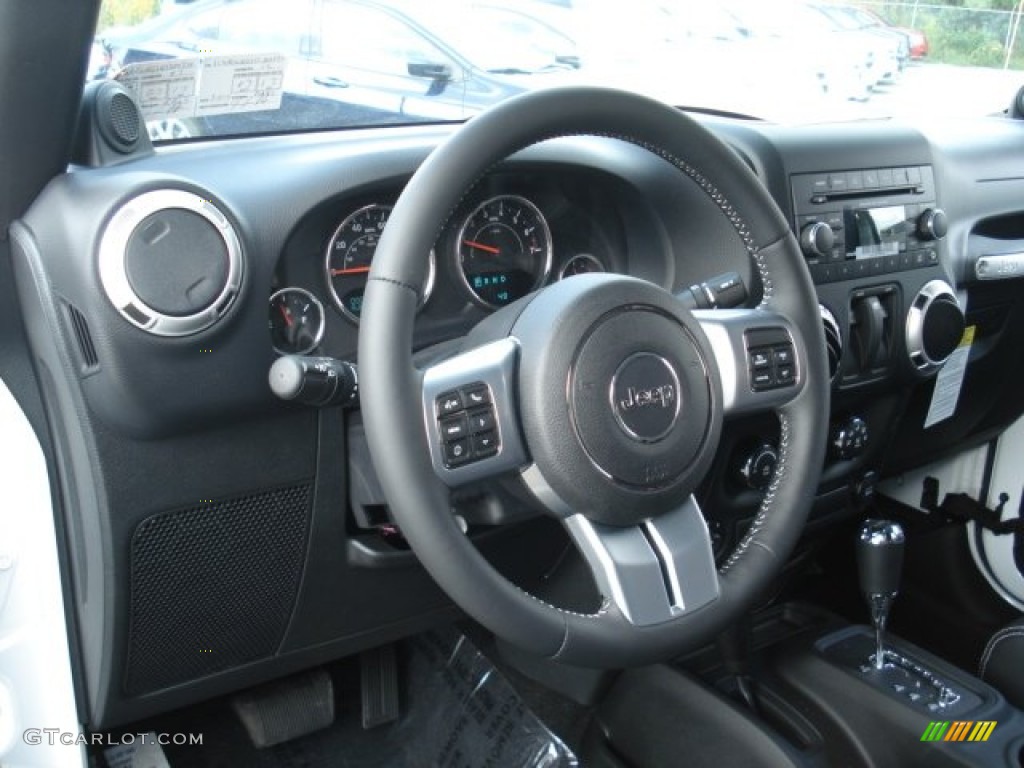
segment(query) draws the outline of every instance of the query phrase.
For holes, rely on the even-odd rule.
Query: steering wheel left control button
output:
[[[464,406],[461,393],[457,391],[449,391],[439,396],[436,401],[437,415],[441,417],[461,412]]]
[[[490,393],[486,385],[480,384],[476,384],[463,388],[462,395],[464,402],[467,407],[472,407],[491,403]]]
[[[463,465],[473,459],[473,455],[469,438],[467,436],[453,440],[444,441],[444,451],[445,463],[449,468]]]
[[[443,463],[448,470],[495,456],[500,452],[501,443],[497,428],[498,422],[495,401],[487,384],[480,380],[442,394],[436,398],[437,423],[443,448]]]
[[[472,445],[474,458],[481,459],[496,455],[500,447],[500,443],[496,432],[493,429],[472,435]]]
[[[432,433],[429,443],[432,462],[436,475],[451,488],[523,469],[530,461],[521,436],[516,403],[516,370],[520,346],[516,339],[506,337],[467,351],[429,367],[423,374],[422,393],[423,413]]]
[[[447,443],[460,438],[467,437],[469,430],[469,423],[466,414],[457,414],[440,420],[440,426],[442,438]]]

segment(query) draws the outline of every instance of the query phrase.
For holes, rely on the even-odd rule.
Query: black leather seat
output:
[[[985,647],[979,665],[979,676],[999,690],[1011,704],[1020,709],[1024,709],[1024,616],[1012,622],[995,633]]]

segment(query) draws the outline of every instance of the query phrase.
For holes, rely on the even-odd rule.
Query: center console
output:
[[[838,306],[822,306],[833,322],[825,325],[830,332],[837,324],[846,344],[835,355],[842,362],[837,372],[840,387],[870,382],[907,368],[924,374],[937,370],[956,347],[963,330],[963,315],[954,291],[942,272],[942,241],[948,230],[947,214],[938,206],[933,170],[928,164],[843,171],[795,174],[790,178],[795,228],[815,285],[848,284],[845,291],[818,289]]]
[[[874,643],[870,629],[854,626],[820,634],[811,633],[783,644],[772,651],[768,659],[773,689],[812,722],[821,739],[828,764],[887,766],[1004,766],[1016,768],[1024,764],[1024,714],[1009,705],[993,688],[921,649],[894,637],[888,644],[883,670],[868,662]]]

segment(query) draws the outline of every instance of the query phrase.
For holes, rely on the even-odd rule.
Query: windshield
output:
[[[679,107],[789,123],[889,118],[997,114],[1004,110],[1021,84],[1024,49],[1019,33],[1024,4],[1015,0],[844,3],[807,0],[353,0],[104,0],[87,79],[117,78],[136,95],[154,141],[306,130],[465,120],[493,104],[527,90],[563,84],[607,85],[643,93]]]

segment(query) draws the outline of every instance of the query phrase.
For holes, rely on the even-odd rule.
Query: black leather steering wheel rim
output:
[[[391,511],[422,564],[454,602],[500,637],[529,651],[566,662],[586,666],[627,666],[666,658],[707,640],[739,615],[780,570],[799,537],[814,497],[824,453],[829,381],[815,291],[793,235],[775,202],[738,155],[692,118],[662,104],[634,94],[599,88],[561,88],[532,92],[505,102],[466,123],[430,155],[403,190],[378,246],[367,285],[359,343],[362,412],[370,450]],[[413,323],[427,267],[426,255],[459,200],[487,170],[520,149],[542,140],[582,134],[613,137],[644,147],[672,163],[706,193],[736,229],[762,280],[764,298],[761,306],[788,319],[796,334],[803,368],[802,386],[795,398],[776,409],[781,429],[778,470],[748,533],[718,572],[720,594],[716,600],[679,618],[653,625],[635,626],[607,603],[598,614],[587,615],[561,610],[527,594],[497,574],[462,533],[450,513],[448,491],[431,464],[420,399],[422,376],[411,361]]]

